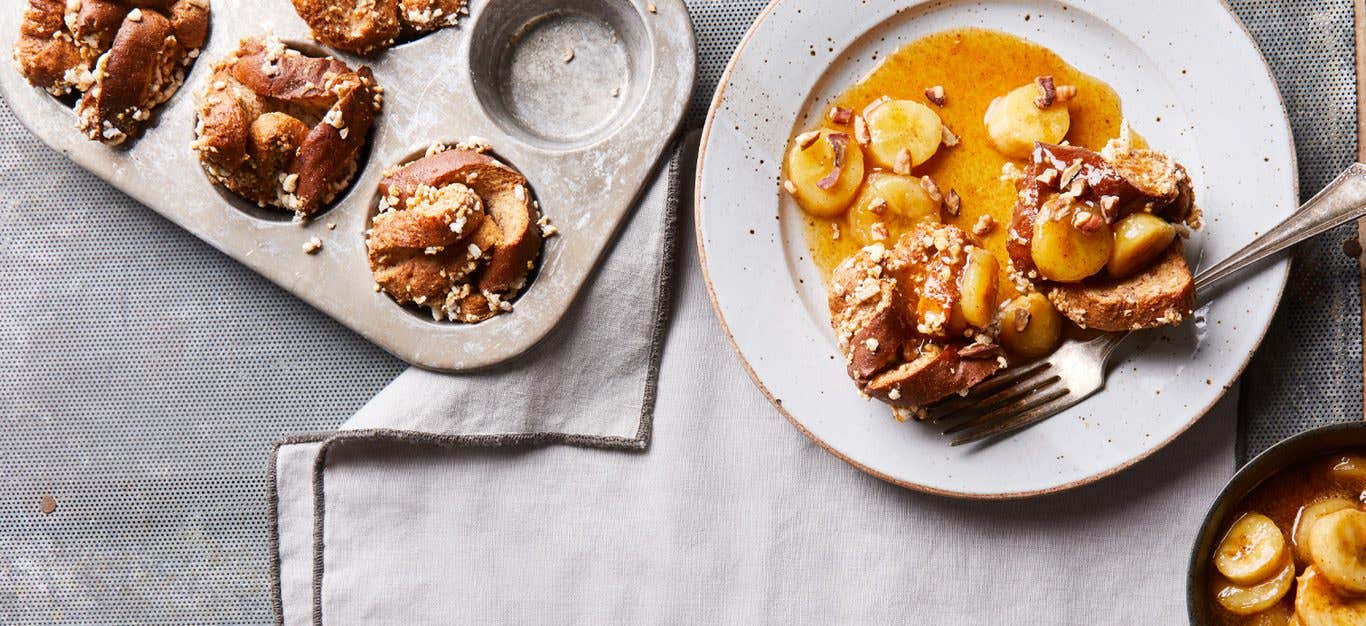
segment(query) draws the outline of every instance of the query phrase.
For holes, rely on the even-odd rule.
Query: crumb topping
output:
[[[310,57],[288,47],[274,34],[242,40],[236,50],[214,65],[212,76],[197,98],[197,121],[192,146],[210,179],[256,205],[292,211],[297,222],[303,223],[338,196],[349,185],[360,165],[360,154],[384,98],[368,68],[353,69],[332,57]],[[334,132],[313,132],[320,127]]]
[[[79,0],[65,2],[39,1],[29,2],[11,58],[15,67],[30,83],[58,97],[79,94],[74,109],[78,128],[90,139],[116,146],[140,134],[155,111],[178,91],[204,43],[210,15],[207,0],[181,0],[160,4],[129,6],[124,3],[101,5],[91,11]]]
[[[379,210],[366,234],[367,250],[378,290],[401,304],[410,304],[428,310],[435,320],[474,323],[514,310],[513,300],[524,289],[542,241],[559,233],[547,216],[539,215],[539,207],[521,174],[483,154],[488,142],[475,139],[449,146],[433,143],[418,160],[387,169],[381,183]]]
[[[469,14],[467,0],[397,0],[386,2],[371,0],[293,0],[296,11],[308,25],[313,37],[323,44],[358,54],[368,55],[391,46],[400,40],[416,38],[444,28],[456,26],[463,17]]]

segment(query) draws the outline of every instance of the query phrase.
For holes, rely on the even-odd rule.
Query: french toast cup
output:
[[[308,57],[273,37],[255,37],[242,40],[238,50],[219,62],[199,100],[196,148],[202,164],[213,180],[248,201],[293,212],[299,220],[317,215],[349,185],[359,168],[372,127],[382,104],[382,90],[367,67],[355,70],[331,57]]]
[[[60,97],[77,94],[75,109],[79,127],[89,139],[117,146],[142,133],[157,108],[171,98],[179,89],[206,40],[209,27],[209,0],[82,0],[74,3],[57,0],[29,0],[13,54],[14,64],[30,83]]]

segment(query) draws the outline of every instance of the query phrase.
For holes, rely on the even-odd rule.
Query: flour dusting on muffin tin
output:
[[[289,0],[269,0],[258,3],[214,3],[210,37],[181,90],[164,103],[139,140],[116,150],[89,140],[73,125],[70,107],[30,84],[12,67],[0,69],[0,90],[21,122],[43,141],[144,204],[404,360],[437,371],[464,371],[492,366],[523,353],[542,339],[567,311],[651,177],[680,122],[693,85],[695,50],[690,21],[681,0],[657,3],[655,12],[628,0],[532,0],[524,2],[472,1],[458,28],[446,28],[364,59],[315,43]],[[516,295],[515,310],[477,323],[436,322],[376,290],[365,242],[385,169],[420,156],[432,142],[484,136],[500,161],[517,168],[540,203],[536,240],[558,229],[564,233],[538,246],[534,269]],[[287,212],[260,208],[215,185],[204,172],[191,145],[196,139],[196,93],[205,88],[215,62],[232,52],[243,38],[271,34],[307,55],[333,56],[353,68],[370,67],[384,97],[352,182],[308,222],[292,223]],[[13,49],[27,2],[0,10],[0,48]],[[571,73],[539,81],[552,61]],[[567,46],[575,50],[572,63],[561,60]]]

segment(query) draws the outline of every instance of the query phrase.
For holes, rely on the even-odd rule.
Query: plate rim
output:
[[[720,76],[701,131],[693,183],[693,203],[694,233],[705,286],[712,309],[730,346],[753,383],[767,400],[787,421],[812,442],[845,463],[877,479],[917,492],[965,500],[1019,500],[1069,491],[1109,478],[1151,457],[1188,431],[1226,397],[1233,385],[1227,385],[1205,406],[1193,412],[1192,417],[1167,437],[1146,450],[1108,469],[1062,484],[1040,489],[995,493],[976,493],[939,488],[890,476],[851,458],[815,435],[790,413],[762,381],[737,343],[719,303],[711,277],[701,219],[703,208],[703,168],[712,129],[736,64],[757,31],[778,5],[794,0],[770,0],[747,30]],[[1218,0],[1218,7],[1228,15],[1251,44],[1263,71],[1273,87],[1279,112],[1284,122],[1289,150],[1293,192],[1297,202],[1301,200],[1299,164],[1293,132],[1283,93],[1266,58],[1252,33],[1226,0]],[[1282,302],[1290,271],[1289,264],[1283,259],[1272,266],[1280,275],[1272,314],[1259,332],[1253,349],[1249,351],[1235,369],[1232,381],[1237,384],[1268,333]]]

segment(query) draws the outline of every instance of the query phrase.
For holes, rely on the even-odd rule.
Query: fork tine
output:
[[[1042,383],[1019,392],[1009,403],[959,423],[943,431],[945,435],[953,434],[962,431],[991,425],[1039,405],[1044,402],[1049,402],[1070,392],[1065,385],[1057,386],[1062,378],[1055,376]]]
[[[927,412],[929,421],[937,422],[961,417],[968,408],[983,411],[998,406],[1015,398],[1022,390],[1027,391],[1043,383],[1052,372],[1046,363],[1036,367],[1031,367],[1028,371],[1012,375],[1009,379],[996,384],[981,393],[973,393],[967,396],[958,397],[950,401],[943,401],[930,407]]]
[[[930,418],[937,423],[950,421],[969,416],[980,416],[988,412],[994,411],[1000,407],[1019,401],[1028,396],[1050,387],[1062,378],[1058,375],[1046,371],[1033,378],[1020,382],[985,399],[943,414],[934,415]]]
[[[1047,361],[1040,361],[1018,369],[1004,371],[972,387],[965,396],[954,394],[927,407],[933,409],[953,404],[974,403],[981,398],[1026,377],[1031,376],[1051,366]]]
[[[1062,378],[1056,374],[1048,376],[1049,372],[1045,371],[1036,376],[1020,382],[1010,387],[977,402],[970,402],[963,405],[941,413],[932,413],[930,419],[934,422],[941,422],[959,418],[968,415],[978,415],[1017,400],[1026,395],[1034,393],[1051,385]]]
[[[980,441],[984,439],[1011,434],[1043,421],[1079,403],[1091,394],[1079,395],[1067,393],[1047,403],[1013,416],[1007,416],[991,424],[987,424],[954,440],[950,445],[958,446]]]

